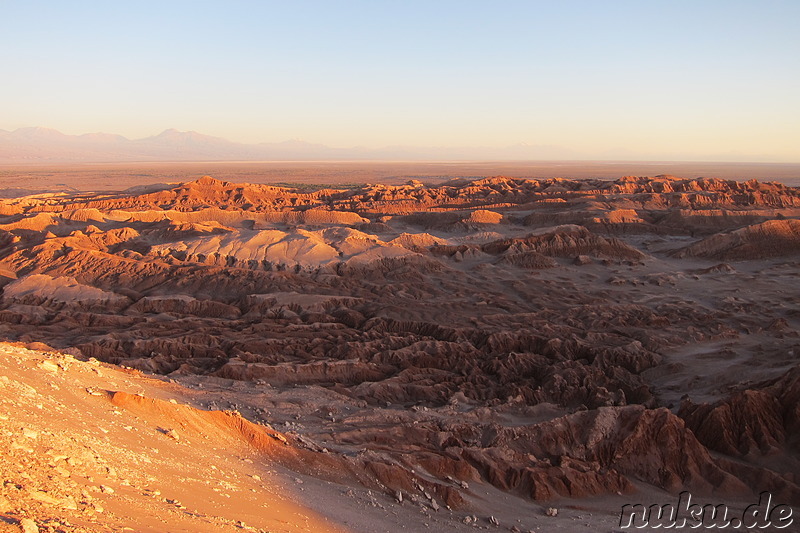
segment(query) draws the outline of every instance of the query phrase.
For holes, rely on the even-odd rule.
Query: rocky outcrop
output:
[[[399,443],[408,463],[438,476],[446,475],[471,482],[482,479],[498,488],[543,501],[567,497],[585,497],[634,491],[635,483],[643,482],[674,493],[690,489],[695,495],[752,496],[753,489],[748,484],[752,472],[748,468],[715,459],[678,417],[664,409],[646,409],[640,406],[608,407],[572,414],[537,424],[505,427],[495,424],[459,424],[438,425],[422,422],[394,427],[389,434],[366,428],[341,434],[340,439],[344,442],[377,448],[387,441]],[[782,484],[780,476],[773,473],[763,477],[768,486],[777,487]],[[438,455],[418,454],[414,450],[432,448]],[[800,493],[795,486],[789,492],[795,500]]]
[[[65,277],[54,278],[43,274],[33,274],[10,282],[3,288],[3,298],[8,302],[25,305],[39,306],[54,309],[69,308],[75,310],[120,311],[130,305],[130,300],[126,296],[79,283],[75,278]]]
[[[276,386],[284,386],[292,384],[332,384],[336,383],[346,385],[357,383],[382,381],[391,373],[393,369],[369,363],[363,363],[356,361],[339,361],[329,362],[323,361],[304,364],[288,364],[272,365],[260,363],[247,363],[241,360],[231,359],[213,374],[225,378],[241,380],[264,380]]]
[[[619,408],[606,407],[561,418],[541,424],[525,438],[520,430],[507,429],[501,436],[520,449],[529,450],[537,457],[559,458],[565,456],[589,462],[596,462],[600,468],[612,468],[630,478],[651,484],[674,493],[684,488],[700,493],[746,494],[750,489],[734,476],[720,468],[702,445],[684,425],[682,420],[665,409],[648,410],[636,405]],[[533,440],[530,434],[542,436]]]
[[[607,238],[592,233],[584,227],[578,226],[560,226],[546,232],[531,234],[523,238],[507,239],[492,242],[481,246],[481,250],[490,254],[515,254],[533,252],[542,256],[555,257],[574,257],[578,255],[585,255],[604,258],[632,260],[644,260],[645,254],[633,247],[615,238]]]
[[[787,452],[800,453],[800,367],[795,367],[779,379],[759,387],[745,390],[712,404],[695,404],[690,401],[682,403],[679,414],[707,447],[734,457],[757,459],[761,457],[777,456]],[[800,462],[794,461],[794,472],[800,476]]]
[[[763,259],[767,257],[788,256],[800,253],[800,220],[773,220],[750,226],[733,231],[714,235],[675,252],[675,256],[680,258],[689,257],[697,257],[723,261]]]
[[[211,318],[236,319],[241,315],[241,311],[236,307],[212,300],[199,300],[187,295],[174,294],[166,296],[151,296],[142,298],[133,305],[130,309],[142,313],[171,313],[175,314]]]
[[[484,209],[478,209],[471,212],[466,218],[462,219],[462,223],[469,225],[492,224],[497,224],[501,222],[503,218],[502,214],[492,211]]]

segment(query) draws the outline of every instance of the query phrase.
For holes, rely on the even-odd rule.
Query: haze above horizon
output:
[[[396,146],[447,149],[474,148],[476,159],[504,147],[531,146],[560,159],[679,160],[800,162],[800,70],[793,68],[800,53],[799,2],[788,1],[620,2],[338,2],[143,2],[131,3],[83,2],[8,2],[0,5],[0,43],[4,76],[0,89],[3,106],[0,130],[42,125],[72,135],[96,132],[120,134],[132,140],[152,136],[166,129],[191,130],[241,143],[274,143],[293,138],[337,148],[361,147],[372,150]]]

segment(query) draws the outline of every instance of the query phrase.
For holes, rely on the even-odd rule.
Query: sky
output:
[[[0,0],[0,130],[40,125],[71,134],[106,132],[139,139],[173,127],[250,143],[296,139],[338,147],[417,146],[495,148],[522,144],[555,147],[580,159],[630,159],[800,162],[800,1],[677,0],[627,1],[470,1],[426,0],[316,1],[72,1]]]

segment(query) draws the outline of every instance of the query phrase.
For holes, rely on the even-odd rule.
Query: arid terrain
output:
[[[619,508],[626,503],[669,503],[682,489],[707,502],[743,507],[768,490],[777,502],[800,506],[800,188],[777,182],[676,178],[671,176],[573,179],[504,177],[414,179],[403,183],[362,185],[343,174],[328,187],[234,183],[207,176],[168,184],[147,180],[132,189],[68,185],[55,193],[17,179],[0,202],[0,385],[2,394],[0,530],[18,531],[24,518],[43,531],[472,531],[619,531]]]
[[[455,177],[473,179],[496,175],[542,179],[555,177],[575,179],[596,178],[609,180],[629,175],[646,176],[663,173],[680,176],[711,176],[742,181],[768,176],[787,185],[800,186],[800,164],[778,163],[734,163],[625,161],[522,161],[518,162],[410,161],[363,161],[166,161],[118,163],[30,163],[23,165],[0,162],[0,198],[11,198],[45,192],[81,192],[118,191],[139,186],[190,181],[207,174],[228,182],[241,183],[318,187],[322,184],[351,187],[367,183],[401,185],[413,179],[435,185]]]

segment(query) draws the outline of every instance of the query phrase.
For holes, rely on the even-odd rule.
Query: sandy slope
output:
[[[303,489],[294,480],[275,471],[240,440],[202,419],[189,426],[171,402],[184,402],[180,388],[99,363],[81,362],[67,355],[39,352],[5,344],[0,346],[2,405],[0,420],[0,445],[5,452],[0,468],[4,483],[0,500],[3,531],[19,530],[9,524],[24,518],[34,519],[43,531],[119,531],[156,532],[279,531],[286,532],[347,530],[300,504],[293,494]],[[161,408],[135,411],[113,405],[106,391],[123,391],[166,400]]]

